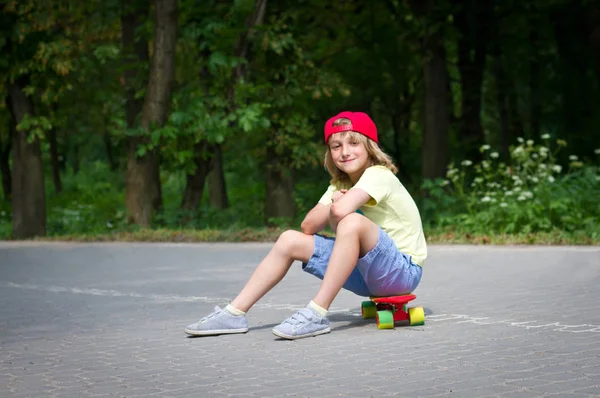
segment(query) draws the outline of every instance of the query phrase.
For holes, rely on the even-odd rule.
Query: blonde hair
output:
[[[398,172],[397,168],[394,164],[390,156],[381,149],[376,142],[362,134],[354,131],[348,131],[339,133],[343,139],[348,134],[351,140],[355,140],[364,145],[369,157],[369,166],[381,165],[387,168],[395,174]],[[331,183],[340,189],[352,187],[352,183],[348,174],[342,171],[336,167],[332,157],[329,145],[327,145],[324,160],[324,166],[332,177]],[[333,121],[333,126],[339,126],[352,124],[350,120],[346,118],[340,118]]]

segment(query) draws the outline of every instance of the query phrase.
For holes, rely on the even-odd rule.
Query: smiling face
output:
[[[356,183],[365,170],[370,164],[368,152],[363,142],[360,138],[360,134],[353,132],[334,133],[328,140],[328,146],[332,161],[337,168],[348,175],[353,184]]]

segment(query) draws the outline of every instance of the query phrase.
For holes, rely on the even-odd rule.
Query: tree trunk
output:
[[[600,79],[600,25],[593,27],[590,33],[589,38],[593,51],[596,62],[596,71],[599,81]]]
[[[14,119],[11,118],[10,122],[9,134],[6,140],[1,139],[0,135],[0,171],[2,175],[2,185],[4,197],[7,201],[11,199],[11,172],[10,165],[11,143],[12,138],[15,133],[14,130]],[[8,104],[8,108],[10,109],[10,104]]]
[[[57,132],[53,127],[48,133],[48,138],[50,146],[50,156],[52,176],[56,196],[62,192],[62,186],[60,174],[60,169],[58,149],[57,142]]]
[[[500,52],[495,52],[494,57],[494,71],[496,86],[496,99],[498,108],[499,124],[499,137],[498,141],[500,145],[500,151],[504,159],[509,159],[509,147],[514,138],[511,135],[511,131],[509,127],[509,116],[507,104],[507,97],[506,93],[507,81],[502,58]]]
[[[520,115],[518,107],[517,94],[514,84],[510,84],[508,92],[508,103],[509,125],[509,137],[523,137],[525,133],[524,124]],[[515,141],[510,141],[509,144],[514,142]]]
[[[136,32],[144,22],[148,11],[146,3],[141,7],[135,8],[133,0],[125,0],[124,5],[124,13],[122,19],[122,35],[124,71],[123,75],[126,103],[126,120],[127,128],[131,130],[137,127],[136,121],[143,104],[141,99],[135,97],[136,92],[141,86],[141,81],[146,80],[143,76],[143,65],[149,61],[148,43],[142,38],[136,37]],[[128,211],[128,221],[141,224],[148,218],[151,217],[151,212],[138,202],[139,198],[145,191],[142,187],[134,184],[138,173],[144,174],[137,166],[138,159],[136,153],[138,147],[142,142],[141,137],[128,135],[125,142],[127,156],[126,183],[126,204]],[[146,216],[144,212],[150,213]],[[131,192],[137,190],[141,192]]]
[[[210,174],[211,168],[211,162],[214,146],[209,144],[207,140],[202,140],[194,145],[194,160],[196,167],[195,173],[186,175],[186,187],[181,204],[181,209],[196,210],[200,204],[203,196],[207,178]],[[207,66],[211,53],[210,49],[206,48],[200,52],[200,57],[204,60],[203,65],[200,70],[199,75],[203,93],[206,99],[210,94],[210,82],[212,78]],[[212,110],[209,107],[209,112]],[[209,185],[209,191],[211,190]]]
[[[208,158],[211,150],[210,145],[204,140],[203,140],[194,146],[194,160],[196,164],[196,169],[194,173],[186,175],[187,182],[181,205],[181,208],[187,210],[196,210],[201,202],[204,190],[206,178],[209,173],[210,159]]]
[[[423,114],[424,124],[422,138],[422,179],[445,177],[448,159],[449,110],[449,78],[446,63],[446,55],[441,31],[437,30],[433,32],[427,32],[422,39],[424,86],[424,110]],[[426,26],[435,26],[442,22],[439,12],[433,13],[435,6],[434,0],[408,0],[409,5],[418,17],[422,19]],[[433,14],[438,17],[429,17]]]
[[[445,51],[441,34],[435,33],[427,39],[426,50],[426,58],[424,69],[425,101],[424,99],[425,108],[422,150],[422,178],[429,179],[445,176],[448,162],[449,99],[448,86],[448,76]]]
[[[164,126],[167,117],[174,74],[176,37],[178,12],[177,7],[177,0],[155,0],[156,21],[153,52],[147,89],[140,119],[140,127],[148,132],[153,128]],[[147,136],[140,136],[130,140],[128,147],[128,157],[126,187],[126,202],[130,221],[144,227],[150,227],[152,219],[153,212],[161,207],[162,199],[159,172],[159,161],[156,149],[151,149],[141,156],[135,155],[139,145],[148,145],[149,141]],[[127,25],[130,30],[133,24],[126,24],[124,19],[123,30],[123,39],[126,43],[125,29]],[[132,21],[137,21],[134,15]],[[129,45],[133,40],[127,40]],[[134,29],[127,33],[133,33]]]
[[[404,164],[404,154],[406,150],[410,145],[410,130],[411,110],[413,105],[414,99],[407,88],[399,97],[394,105],[390,113],[392,126],[394,133],[394,153],[395,163],[398,169],[398,176],[404,184],[411,184],[410,172]]]
[[[10,159],[12,139],[15,133],[15,122],[14,117],[11,117],[8,124],[8,134],[4,140],[0,134],[0,171],[2,175],[2,183],[3,193],[5,200],[11,200],[11,184],[12,186],[11,178]],[[10,99],[7,97],[5,101],[7,109],[11,109]]]
[[[12,145],[13,162],[12,187],[12,207],[13,235],[17,240],[37,236],[44,236],[46,232],[46,206],[45,197],[44,174],[39,137],[35,137],[30,143],[28,139],[29,131],[20,131],[15,128],[13,132]],[[17,125],[28,115],[33,116],[33,105],[31,99],[26,96],[22,90],[26,84],[13,83],[9,86],[10,108],[14,120]]]
[[[458,63],[462,92],[462,114],[460,128],[461,145],[464,149],[466,158],[476,161],[481,159],[480,145],[484,142],[483,130],[481,120],[481,106],[483,75],[489,38],[488,33],[489,16],[491,11],[491,5],[489,0],[471,0],[467,2],[460,1],[458,11],[455,17],[457,27],[459,31],[458,48]]]
[[[538,58],[538,36],[537,27],[533,19],[530,23],[530,33],[529,38],[533,55],[531,59],[530,68],[530,102],[531,106],[530,121],[530,131],[529,138],[538,139],[540,134],[541,116],[540,82],[540,64]]]
[[[219,209],[227,209],[229,205],[226,188],[223,164],[222,148],[220,144],[213,147],[213,155],[211,159],[210,172],[208,176],[209,190],[209,201],[212,206]]]
[[[105,148],[107,159],[109,163],[110,170],[114,172],[118,169],[118,164],[114,154],[113,146],[110,133],[108,130],[105,130],[103,136],[103,137]]]
[[[264,216],[266,225],[271,226],[277,225],[276,220],[286,219],[290,221],[294,219],[296,210],[295,206],[294,191],[295,183],[292,169],[283,165],[275,152],[270,145],[267,149],[266,184],[266,192]]]
[[[80,169],[79,147],[79,145],[75,139],[74,145],[73,143],[72,156],[73,154],[72,163],[73,172],[76,176],[77,175]]]
[[[490,54],[492,58],[493,66],[493,70],[496,92],[496,101],[499,123],[498,137],[495,143],[499,145],[499,149],[503,159],[506,160],[509,158],[509,146],[513,139],[511,135],[508,105],[507,91],[509,86],[504,64],[504,59],[502,55],[502,49],[500,39],[502,35],[500,31],[501,25],[499,17],[497,13],[493,13],[490,23]]]

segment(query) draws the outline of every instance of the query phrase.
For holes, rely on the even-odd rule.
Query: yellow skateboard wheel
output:
[[[372,301],[363,301],[361,306],[363,319],[375,318],[377,313],[377,311],[376,304]]]
[[[413,307],[415,308],[410,308],[408,309],[410,325],[413,326],[424,325],[425,320],[425,316],[424,312],[423,307]]]

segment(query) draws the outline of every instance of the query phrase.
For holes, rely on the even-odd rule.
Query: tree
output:
[[[449,86],[446,62],[446,54],[443,39],[442,22],[444,18],[444,13],[433,0],[424,1],[410,0],[410,4],[415,14],[420,18],[422,27],[432,26],[432,29],[423,28],[422,35],[424,98],[422,152],[422,178],[426,179],[445,176],[449,150],[448,146],[449,124]]]
[[[167,119],[175,67],[175,59],[177,28],[178,10],[177,0],[156,0],[154,4],[155,8],[155,27],[153,52],[151,61],[149,78],[139,123],[140,127],[138,141],[128,147],[128,158],[126,184],[126,202],[130,219],[140,226],[147,227],[151,225],[153,212],[161,206],[162,201],[161,188],[159,176],[159,156],[156,148],[157,142],[151,142],[149,134],[165,125]]]
[[[24,89],[28,84],[27,76],[22,76],[9,86],[10,109],[17,126],[13,131],[12,144],[13,161],[12,182],[12,195],[13,235],[17,240],[46,234],[46,203],[45,198],[44,175],[39,136],[33,135],[27,126],[27,122],[33,117],[33,104],[30,98],[24,93]]]
[[[2,181],[3,194],[5,200],[10,200],[11,196],[11,175],[10,160],[13,131],[15,127],[14,120],[6,118],[0,117],[0,121],[6,129],[0,130],[0,170]],[[10,108],[10,103],[7,97],[6,107]],[[2,116],[4,116],[6,112],[2,112]]]
[[[460,73],[461,95],[460,142],[467,158],[475,160],[480,159],[479,147],[484,143],[484,137],[481,119],[482,87],[490,35],[489,29],[492,11],[492,0],[470,0],[466,1],[454,0],[455,6],[454,18],[458,32],[458,68]]]

